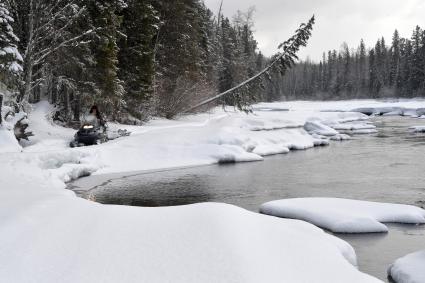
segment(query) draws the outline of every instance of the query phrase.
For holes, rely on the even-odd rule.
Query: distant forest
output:
[[[391,43],[387,44],[383,37],[377,41],[374,47],[367,49],[362,39],[357,49],[350,49],[348,45],[344,43],[339,51],[333,50],[323,54],[323,59],[318,63],[307,60],[298,64],[288,71],[281,84],[283,98],[290,99],[332,99],[365,98],[410,97],[416,97],[425,96],[425,32],[418,25],[414,30],[411,38],[402,38],[396,29],[393,35]]]

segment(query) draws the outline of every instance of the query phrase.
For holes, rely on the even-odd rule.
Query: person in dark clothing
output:
[[[96,126],[98,126],[103,127],[104,129],[106,128],[106,124],[97,106],[95,105],[93,105],[90,109],[89,114],[89,118],[96,121]]]

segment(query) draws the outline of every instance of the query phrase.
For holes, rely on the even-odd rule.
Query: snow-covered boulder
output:
[[[369,123],[363,122],[359,123],[337,123],[329,125],[331,127],[336,130],[351,131],[369,129],[376,129],[376,126],[373,125]]]
[[[370,134],[377,133],[376,126],[367,122],[357,122],[355,123],[333,123],[329,124],[329,126],[341,133],[356,135],[357,134]]]
[[[404,108],[403,110],[403,114],[401,115],[406,116],[407,116],[415,118],[419,117],[418,113],[416,108]]]
[[[345,134],[337,134],[339,135],[332,136],[330,139],[334,141],[342,141],[349,140],[352,138],[349,135]]]
[[[333,136],[339,134],[336,130],[318,121],[307,121],[304,126],[304,129],[311,134],[316,134],[324,136]]]
[[[425,115],[425,108],[420,108],[416,109],[416,113],[418,117],[419,116],[420,117]]]
[[[405,256],[396,260],[388,269],[388,275],[397,283],[418,283],[425,282],[425,249]]]
[[[385,115],[391,113],[402,113],[402,108],[398,107],[386,106],[377,106],[373,107],[363,107],[357,108],[350,110],[353,112],[359,112],[370,116],[373,115]]]
[[[292,218],[306,221],[336,233],[358,233],[387,232],[388,228],[383,223],[396,223],[419,224],[425,223],[425,210],[418,207],[408,205],[383,203],[335,198],[295,198],[272,201],[264,204],[260,207],[260,213],[286,218]]]
[[[409,127],[409,130],[416,133],[425,133],[425,126],[411,126],[413,127]]]

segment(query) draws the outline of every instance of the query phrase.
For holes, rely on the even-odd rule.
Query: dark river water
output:
[[[103,184],[99,185],[99,177],[91,177],[80,179],[69,186],[81,196],[93,198],[99,203],[141,206],[162,206],[179,205],[203,202],[223,202],[236,205],[256,212],[262,203],[275,199],[302,197],[335,197],[425,206],[425,134],[416,134],[409,132],[408,127],[414,125],[425,125],[425,120],[402,117],[380,117],[373,120],[378,129],[378,134],[355,136],[353,140],[342,142],[333,142],[327,147],[319,147],[304,151],[293,151],[288,154],[268,157],[262,162],[241,163],[139,173],[124,177],[120,176],[101,176]],[[411,252],[425,248],[425,226],[389,224],[390,232],[385,234],[335,235],[351,243],[357,252],[360,270],[386,281],[386,269],[394,260]]]

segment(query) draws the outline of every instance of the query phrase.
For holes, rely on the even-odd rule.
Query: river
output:
[[[71,184],[70,188],[83,197],[90,197],[101,203],[140,206],[160,206],[181,205],[202,202],[223,202],[236,205],[256,212],[262,203],[275,199],[302,197],[335,197],[425,206],[425,134],[415,134],[408,131],[408,127],[414,125],[425,125],[425,120],[402,117],[379,117],[372,120],[378,128],[378,134],[355,136],[352,140],[341,142],[333,142],[327,147],[318,147],[303,151],[292,151],[287,154],[268,157],[262,162],[216,165],[105,176],[94,176],[81,179]],[[399,257],[420,249],[425,249],[425,225],[409,225],[389,224],[389,233],[353,235],[339,234],[335,235],[351,243],[357,252],[360,270],[386,281],[386,270],[389,264]]]

